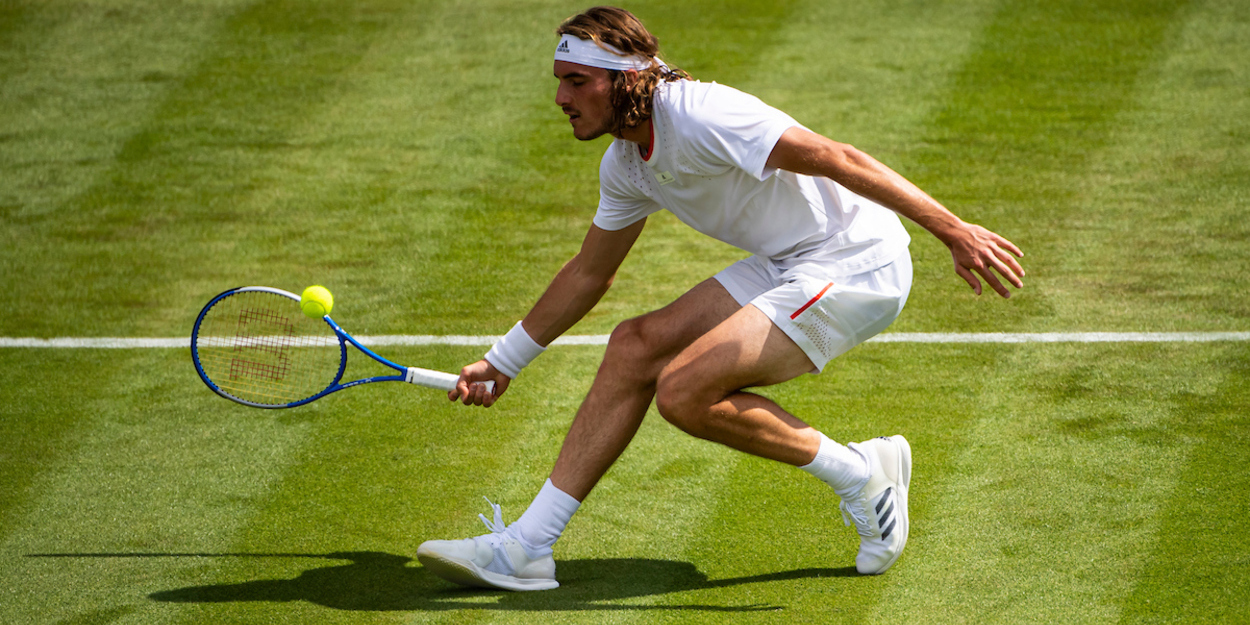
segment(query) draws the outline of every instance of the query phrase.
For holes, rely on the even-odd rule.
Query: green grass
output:
[[[293,411],[257,412],[215,398],[195,377],[186,350],[0,349],[0,621],[65,623],[354,622],[1236,622],[1250,620],[1250,536],[1244,493],[1250,486],[1246,342],[1205,344],[865,345],[811,376],[765,391],[839,441],[903,432],[917,451],[911,540],[900,564],[879,579],[853,575],[855,534],[841,525],[831,493],[799,472],[686,437],[654,415],[572,522],[556,553],[563,587],[551,593],[513,594],[459,590],[426,573],[411,557],[422,540],[475,534],[487,495],[515,520],[545,478],[603,348],[559,347],[540,358],[494,410],[471,411],[402,385],[359,388]],[[516,320],[580,243],[596,203],[596,163],[606,144],[574,142],[554,105],[549,59],[555,24],[583,7],[546,2],[54,1],[0,3],[0,283],[7,295],[0,336],[187,336],[196,311],[213,293],[245,283],[332,288],[339,320],[356,334],[500,334]],[[1242,211],[1250,195],[1250,8],[1236,1],[1157,2],[793,2],[631,3],[661,39],[667,59],[701,78],[739,86],[779,106],[813,129],[876,154],[966,218],[997,230],[1026,249],[1027,287],[1007,301],[975,296],[952,274],[944,247],[913,227],[917,283],[896,331],[1244,331],[1250,327],[1250,239]],[[573,333],[606,333],[621,319],[656,308],[741,255],[662,215],[654,217],[607,298]],[[481,354],[475,347],[388,348],[395,360],[452,370]]]

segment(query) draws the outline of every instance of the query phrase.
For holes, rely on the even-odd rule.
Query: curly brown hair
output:
[[[652,66],[640,71],[637,81],[630,82],[624,71],[608,70],[613,82],[611,100],[613,111],[612,134],[617,134],[623,128],[634,128],[651,118],[654,91],[661,82],[671,82],[691,78],[687,72],[674,67],[666,67],[654,61],[659,51],[659,42],[632,13],[621,8],[602,6],[592,8],[565,20],[556,30],[557,35],[569,35],[611,46],[628,56],[637,55],[653,59]]]

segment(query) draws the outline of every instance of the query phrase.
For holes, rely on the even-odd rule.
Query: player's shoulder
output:
[[[762,103],[757,97],[733,87],[715,82],[705,82],[694,80],[681,80],[665,84],[659,91],[660,99],[665,108],[676,114],[696,115],[703,111],[714,111],[749,104]]]

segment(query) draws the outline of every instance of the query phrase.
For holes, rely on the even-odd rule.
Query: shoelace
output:
[[[479,513],[479,518],[493,534],[503,534],[507,528],[502,517],[501,506],[493,503],[485,495],[484,498],[493,510],[494,515],[494,519],[493,523],[487,519],[485,515]]]
[[[866,501],[864,498],[857,498],[850,502],[843,500],[839,507],[842,513],[845,525],[849,526],[854,522],[858,534],[864,537],[873,537],[873,532],[867,514],[865,505]]]
[[[492,508],[494,518],[493,522],[484,515],[479,513],[479,518],[492,533],[473,539],[483,541],[494,550],[495,558],[503,563],[503,569],[489,568],[496,566],[492,561],[489,566],[482,564],[490,570],[511,575],[514,570],[514,565],[510,557],[503,547],[508,541],[516,541],[515,537],[507,531],[507,527],[503,520],[501,506],[490,501],[489,498],[483,497]]]

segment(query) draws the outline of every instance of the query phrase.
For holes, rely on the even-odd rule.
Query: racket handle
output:
[[[443,372],[408,366],[405,379],[406,382],[426,387],[450,391],[455,389],[459,378],[455,375]],[[495,384],[492,380],[485,383],[487,391],[493,393]]]

